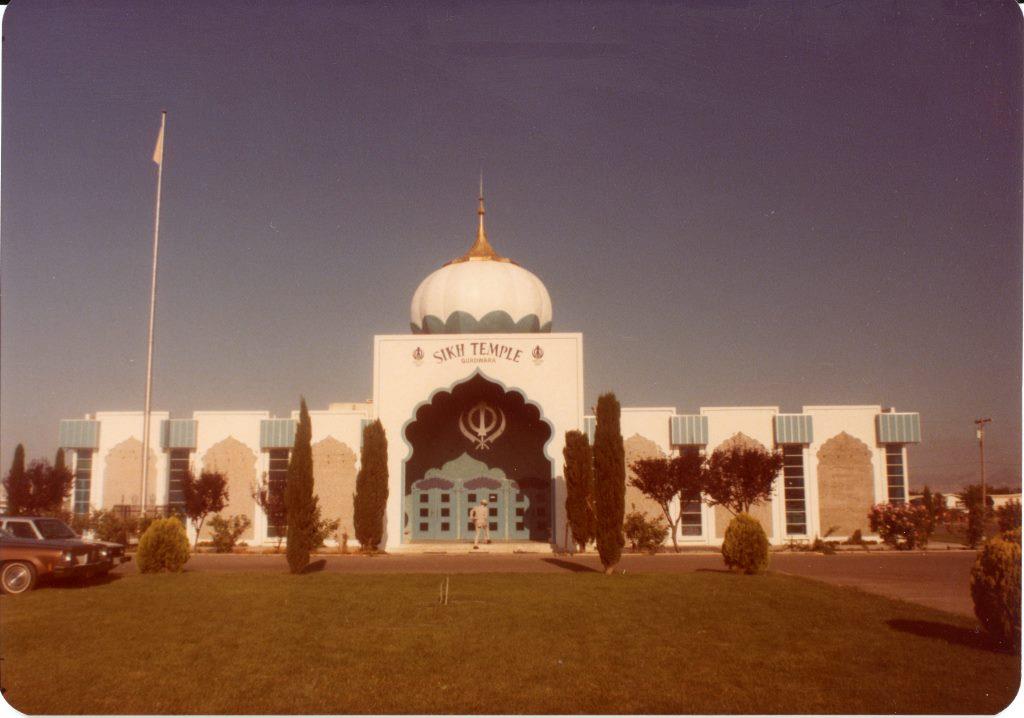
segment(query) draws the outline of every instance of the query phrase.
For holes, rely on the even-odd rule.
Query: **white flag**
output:
[[[163,156],[164,132],[165,114],[162,114],[161,121],[161,125],[153,155],[153,162],[162,166]]]

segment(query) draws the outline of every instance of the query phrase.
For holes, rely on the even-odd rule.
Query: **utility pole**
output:
[[[991,422],[991,418],[981,418],[974,421],[978,428],[976,432],[979,443],[980,457],[980,468],[982,495],[982,505],[983,527],[984,525],[984,518],[987,514],[987,499],[984,450],[984,437],[985,425]]]

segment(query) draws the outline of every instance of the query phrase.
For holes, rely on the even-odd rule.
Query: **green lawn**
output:
[[[1,677],[9,702],[26,713],[708,713],[722,712],[993,713],[1007,705],[1018,690],[1020,658],[985,647],[971,620],[814,581],[778,575],[749,577],[711,571],[679,575],[521,574],[453,575],[450,606],[437,604],[440,577],[427,575],[261,574],[191,574],[126,577],[86,588],[43,588],[24,596],[0,598]]]

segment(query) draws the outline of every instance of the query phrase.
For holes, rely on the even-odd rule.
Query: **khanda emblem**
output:
[[[505,415],[500,409],[496,409],[485,402],[481,401],[463,413],[459,419],[459,429],[464,436],[475,444],[475,448],[482,449],[489,449],[492,443],[502,435],[506,426]]]

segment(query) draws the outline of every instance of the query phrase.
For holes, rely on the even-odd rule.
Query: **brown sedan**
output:
[[[0,528],[0,588],[6,594],[20,594],[32,589],[40,578],[85,578],[108,571],[111,566],[111,559],[101,556],[99,547],[77,540],[45,540],[18,538]]]

